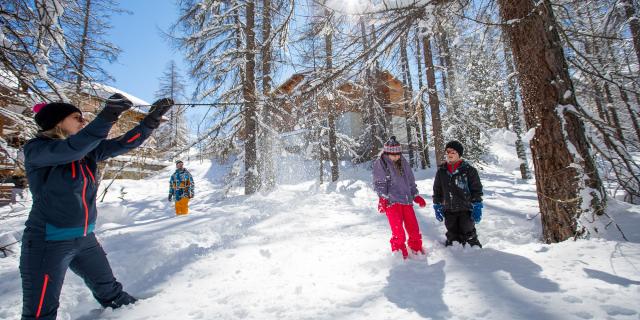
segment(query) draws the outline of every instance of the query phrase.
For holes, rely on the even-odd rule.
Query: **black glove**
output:
[[[105,102],[105,106],[98,116],[110,122],[116,121],[121,114],[132,107],[133,103],[128,99],[120,93],[116,93],[109,97]]]
[[[141,122],[151,129],[156,129],[160,124],[163,115],[167,113],[169,109],[173,106],[174,102],[171,98],[163,98],[154,102],[148,114]]]
[[[168,200],[169,202],[172,201],[172,196],[174,195],[170,194],[168,196]]]

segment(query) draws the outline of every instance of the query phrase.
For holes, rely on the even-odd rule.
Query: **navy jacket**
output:
[[[478,171],[467,162],[463,160],[459,167],[452,174],[448,170],[446,162],[439,166],[434,180],[433,191],[433,204],[443,204],[445,211],[463,211],[472,210],[472,202],[482,202],[483,188],[479,176]]]
[[[25,224],[29,232],[44,233],[46,240],[66,240],[85,236],[93,231],[97,215],[96,206],[97,184],[97,162],[125,153],[143,143],[151,135],[152,129],[141,123],[120,137],[105,140],[114,123],[105,120],[98,116],[82,130],[66,139],[55,139],[39,136],[31,140],[24,146],[25,160],[25,167],[30,189],[33,196],[33,206]]]

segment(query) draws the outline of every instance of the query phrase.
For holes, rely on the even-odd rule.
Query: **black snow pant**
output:
[[[481,247],[479,240],[478,240],[474,222],[471,216],[471,211],[445,211],[444,217],[445,219],[445,225],[447,230],[446,234],[447,240],[447,244],[451,244],[453,241],[457,241],[463,245],[467,243],[471,245],[477,245]]]
[[[20,259],[20,271],[22,280],[23,296],[23,302],[22,319],[56,319],[59,303],[59,298],[67,268],[71,268],[73,272],[80,276],[91,290],[96,300],[104,307],[109,306],[123,295],[129,296],[122,289],[122,285],[115,279],[107,259],[106,254],[93,233],[83,237],[71,240],[55,241],[44,241],[44,235],[31,233],[27,228],[22,240],[22,251]]]

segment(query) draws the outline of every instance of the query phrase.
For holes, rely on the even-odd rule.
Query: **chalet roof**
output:
[[[322,70],[308,70],[300,72],[294,74],[274,90],[275,95],[283,94],[290,95],[296,95],[300,94],[302,89],[313,85],[322,80]],[[401,84],[401,81],[396,78],[387,70],[378,70],[377,74],[386,82]],[[351,85],[356,87],[359,85],[345,77],[341,77],[336,80],[340,83],[339,88]]]
[[[105,84],[93,82],[94,83],[85,83],[82,89],[82,92],[88,95],[102,99],[106,99],[110,96],[116,93],[119,93],[130,99],[135,106],[142,106],[135,109],[143,113],[147,113],[149,111],[150,107],[149,108],[150,103],[142,99],[122,90]]]

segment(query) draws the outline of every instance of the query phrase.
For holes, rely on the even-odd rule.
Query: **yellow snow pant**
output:
[[[177,201],[176,200],[175,207],[176,215],[184,215],[188,214],[188,206],[189,198],[185,197]]]

